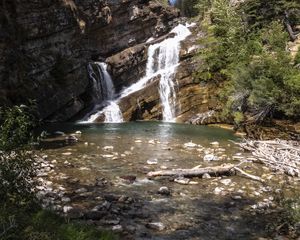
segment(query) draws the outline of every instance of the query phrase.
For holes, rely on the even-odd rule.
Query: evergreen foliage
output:
[[[227,80],[227,86],[224,91],[223,98],[227,103],[223,113],[227,117],[237,119],[236,123],[240,124],[245,118],[241,116],[246,112],[252,114],[252,121],[261,122],[273,116],[300,119],[300,70],[296,68],[298,55],[293,63],[286,46],[289,39],[289,35],[285,28],[285,21],[290,22],[292,28],[299,23],[300,15],[295,15],[300,9],[299,2],[290,0],[273,0],[269,1],[257,0],[249,0],[237,6],[233,6],[229,0],[212,0],[199,3],[200,9],[205,10],[203,24],[208,35],[200,42],[206,46],[201,50],[200,55],[205,61],[198,75],[199,80]]]

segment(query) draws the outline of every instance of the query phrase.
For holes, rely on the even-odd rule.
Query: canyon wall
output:
[[[91,104],[92,98],[92,84],[87,72],[87,66],[90,61],[101,61],[107,57],[117,90],[129,84],[143,74],[145,62],[145,46],[140,44],[145,42],[151,37],[159,37],[165,35],[176,23],[179,13],[176,9],[164,6],[155,1],[141,0],[3,0],[0,4],[0,106],[24,103],[29,99],[35,100],[41,118],[56,121],[62,121],[70,119]]]

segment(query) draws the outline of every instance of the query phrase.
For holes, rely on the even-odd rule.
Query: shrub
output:
[[[1,123],[0,132],[0,150],[5,151],[10,151],[16,149],[20,149],[27,145],[31,142],[32,138],[32,131],[35,126],[35,119],[32,113],[30,113],[30,108],[23,105],[19,106],[14,106],[10,108],[0,108],[0,125]]]

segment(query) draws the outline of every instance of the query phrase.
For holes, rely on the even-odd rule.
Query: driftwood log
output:
[[[183,169],[163,170],[151,172],[150,172],[146,175],[149,177],[165,176],[184,177],[189,177],[187,178],[196,177],[200,177],[204,175],[204,174],[208,174],[213,177],[235,175],[237,171],[238,172],[244,177],[248,178],[255,181],[264,182],[262,178],[249,174],[245,172],[239,168],[237,167],[241,164],[236,165],[230,164],[226,164],[224,165],[212,167],[201,168],[198,166],[191,169]]]
[[[164,176],[173,176],[192,177],[200,177],[206,173],[212,176],[232,175],[235,171],[234,169],[235,165],[231,164],[227,164],[225,165],[224,165],[213,167],[199,168],[187,169],[183,169],[163,170],[150,172],[146,175],[149,177]]]

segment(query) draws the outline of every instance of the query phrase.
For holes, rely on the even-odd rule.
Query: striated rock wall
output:
[[[90,95],[92,86],[86,70],[87,62],[111,57],[111,67],[116,85],[118,90],[144,72],[144,64],[143,55],[144,47],[139,45],[153,36],[158,37],[164,35],[172,28],[179,13],[173,8],[164,7],[157,2],[146,0],[3,0],[0,4],[0,105],[7,105],[24,103],[28,99],[36,100],[39,112],[41,118],[55,120],[68,120],[86,107],[92,99]],[[127,52],[136,51],[140,54],[131,54],[140,57],[135,59],[128,57],[130,54],[118,54],[124,51]],[[122,63],[117,66],[113,56],[121,56]]]
[[[178,122],[191,122],[198,114],[202,114],[210,112],[218,112],[222,105],[219,101],[218,93],[222,87],[213,82],[206,83],[204,82],[200,83],[195,81],[194,74],[201,64],[201,59],[195,57],[195,53],[197,52],[199,35],[199,29],[194,29],[194,33],[186,40],[181,43],[182,47],[180,55],[181,61],[174,78],[177,83],[176,86],[177,98],[176,113]],[[133,120],[161,120],[162,118],[159,91],[159,76],[157,79],[153,79],[151,84],[150,84],[143,89],[121,100],[119,104],[120,108],[123,113],[124,120],[128,121]],[[222,121],[216,116],[212,114],[202,122],[205,124]],[[141,61],[146,61],[145,53],[134,55],[129,58],[134,59],[143,56]],[[111,66],[115,66],[118,61],[117,61]],[[113,72],[116,70],[114,67]]]

